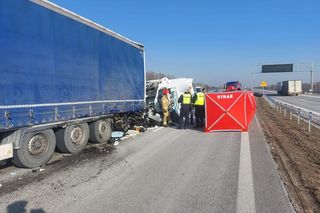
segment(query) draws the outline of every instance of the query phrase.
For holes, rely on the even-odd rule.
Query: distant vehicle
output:
[[[298,95],[302,93],[302,84],[301,80],[288,80],[290,81],[286,81],[278,82],[277,85],[277,93],[281,95]]]
[[[65,153],[79,153],[86,145],[89,139],[96,143],[105,143],[110,139],[113,127],[118,126],[126,128],[127,124],[134,115],[143,113],[145,102],[145,87],[144,46],[56,5],[44,0],[16,0],[12,1],[0,1],[0,30],[1,34],[0,67],[1,76],[0,81],[0,161],[8,159],[13,157],[13,163],[18,166],[31,168],[43,165],[50,160],[56,148]]]
[[[241,83],[238,81],[230,81],[232,82],[227,82],[225,85],[226,92],[232,91],[236,91],[241,90]]]
[[[202,87],[198,86],[195,88],[195,93],[197,91],[201,91],[202,89]]]

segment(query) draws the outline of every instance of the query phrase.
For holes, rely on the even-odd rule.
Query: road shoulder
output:
[[[276,169],[276,165],[273,161],[271,156],[270,151],[267,145],[266,140],[261,127],[256,116],[251,125],[249,133],[253,176],[254,192],[255,196],[256,212],[295,212],[289,200],[288,196]]]

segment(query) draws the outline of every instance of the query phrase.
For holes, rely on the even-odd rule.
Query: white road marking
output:
[[[160,127],[156,129],[151,132],[156,132],[164,128],[162,127]]]
[[[239,175],[238,183],[237,204],[237,208],[236,212],[239,213],[254,213],[256,212],[254,191],[253,180],[252,170],[251,157],[249,139],[249,133],[247,132],[242,132],[241,135],[241,148],[240,152]]]

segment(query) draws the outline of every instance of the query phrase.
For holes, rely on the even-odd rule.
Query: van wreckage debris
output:
[[[146,82],[146,102],[148,109],[148,117],[159,125],[161,125],[162,120],[161,116],[162,112],[161,100],[163,93],[164,88],[169,90],[169,95],[170,107],[169,105],[170,118],[173,124],[179,124],[179,119],[180,109],[178,101],[179,97],[187,90],[193,94],[194,91],[193,86],[193,78],[178,78],[174,79],[162,78],[163,79],[151,80]]]
[[[189,90],[193,91],[192,83],[193,79],[186,78],[172,79],[164,78],[162,79],[147,81],[146,86],[146,104],[143,111],[139,112],[135,112],[128,114],[124,116],[119,115],[114,117],[113,131],[111,139],[111,143],[116,144],[115,142],[120,139],[124,140],[129,137],[134,136],[141,132],[145,132],[148,128],[153,127],[161,126],[162,122],[162,118],[161,103],[162,91],[165,87],[170,90],[170,97],[171,105],[170,109],[171,117],[174,123],[178,122],[179,107],[178,100],[180,96],[184,91]]]
[[[152,111],[149,107],[146,106],[144,110],[140,112],[132,113],[129,114],[125,116],[116,116],[114,119],[112,136],[111,137],[110,142],[114,144],[118,139],[125,137],[129,135],[135,135],[139,133],[144,132],[149,128],[151,127],[160,126],[162,121],[160,115],[154,115]]]

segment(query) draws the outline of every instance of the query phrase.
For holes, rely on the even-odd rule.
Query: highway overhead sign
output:
[[[293,72],[293,64],[274,64],[272,65],[262,65],[262,73],[271,73],[288,72]]]

